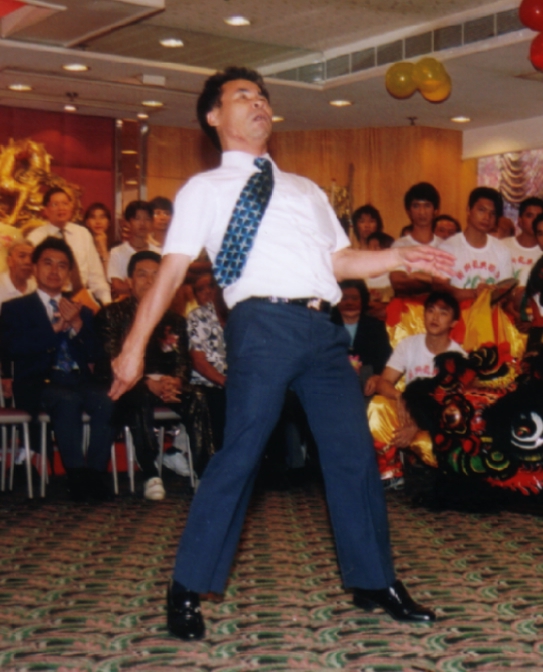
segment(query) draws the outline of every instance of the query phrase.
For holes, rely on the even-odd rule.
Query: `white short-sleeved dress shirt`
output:
[[[0,274],[0,310],[3,303],[15,298],[18,298],[24,295],[30,294],[36,290],[36,281],[32,275],[27,281],[27,285],[25,293],[21,292],[16,288],[11,279],[9,269]]]
[[[335,304],[341,299],[341,293],[332,270],[332,254],[350,245],[350,241],[342,228],[323,191],[308,179],[280,171],[273,162],[274,188],[270,202],[261,222],[245,267],[240,278],[224,290],[224,298],[229,307],[252,296],[274,296],[286,298],[317,297]],[[192,178],[176,197],[173,217],[162,254],[181,253],[195,259],[204,247],[213,262],[219,251],[225,231],[238,198],[249,177],[258,170],[254,164],[254,156],[237,150],[223,153],[221,167]]]
[[[103,305],[111,303],[111,294],[109,285],[106,279],[103,266],[97,251],[91,234],[85,227],[69,222],[64,227],[65,234],[64,239],[71,249],[76,260],[81,281]],[[59,228],[49,223],[34,229],[28,234],[27,238],[35,247],[49,236],[61,238],[62,236]]]
[[[126,241],[121,244],[111,248],[108,265],[108,278],[111,283],[112,278],[117,278],[121,280],[126,280],[128,276],[128,266],[130,259],[137,251],[130,245],[128,241]],[[149,244],[148,250],[161,255],[161,248],[151,244]]]

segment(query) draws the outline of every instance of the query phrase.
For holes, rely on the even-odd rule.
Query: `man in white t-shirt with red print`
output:
[[[450,281],[445,281],[452,289],[452,293],[459,302],[476,299],[486,285],[494,285],[513,276],[513,270],[510,252],[503,242],[489,235],[496,223],[503,213],[503,203],[501,195],[497,190],[489,187],[477,187],[469,195],[466,230],[453,236],[440,245],[440,248],[453,254],[456,260]]]

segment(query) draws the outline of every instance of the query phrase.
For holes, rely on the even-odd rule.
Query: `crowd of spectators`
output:
[[[104,480],[111,442],[122,426],[131,428],[137,460],[144,477],[144,497],[161,500],[166,493],[156,465],[157,442],[153,424],[153,408],[167,405],[177,412],[188,434],[195,470],[200,476],[211,454],[222,446],[226,401],[227,359],[223,329],[228,318],[206,256],[197,258],[179,297],[158,325],[149,344],[142,381],[114,405],[106,394],[111,380],[111,361],[120,351],[139,302],[154,282],[161,260],[161,251],[174,210],[170,199],[159,196],[151,201],[132,201],[125,209],[121,241],[112,247],[112,216],[106,205],[94,202],[86,211],[81,225],[72,221],[73,204],[66,190],[54,187],[43,196],[44,225],[34,229],[8,249],[6,271],[0,275],[0,337],[3,397],[33,414],[32,445],[38,451],[38,412],[47,411],[67,476],[70,496],[75,500],[102,499],[110,496]],[[505,289],[500,294],[500,304],[520,331],[530,331],[529,346],[536,349],[543,337],[543,199],[532,197],[520,203],[517,226],[503,217],[503,199],[497,190],[479,186],[469,196],[464,227],[452,216],[440,213],[440,195],[433,185],[423,182],[410,187],[403,200],[408,221],[397,240],[387,232],[378,208],[369,203],[357,208],[352,217],[352,246],[369,251],[420,244],[440,247],[454,254],[456,262],[448,282],[404,267],[364,281],[342,282],[342,298],[331,319],[349,333],[349,354],[368,401],[376,394],[389,400],[385,412],[396,416],[388,425],[387,455],[382,460],[382,478],[398,482],[402,474],[396,451],[409,445],[418,431],[406,412],[398,382],[413,375],[433,375],[433,357],[440,352],[459,347],[449,335],[467,301],[474,303],[488,287]],[[387,312],[392,299],[423,302],[426,334],[409,337],[392,351],[386,328]],[[82,411],[90,416],[90,443],[84,456]],[[370,406],[370,423],[380,412],[378,400]]]

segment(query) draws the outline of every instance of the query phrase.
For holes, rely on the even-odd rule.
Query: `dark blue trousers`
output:
[[[300,398],[317,444],[326,487],[326,493],[344,586],[377,589],[388,587],[395,579],[390,548],[386,506],[358,379],[347,358],[348,334],[344,328],[331,323],[327,315],[298,306],[248,300],[237,305],[230,315],[226,331],[228,366],[227,393],[227,416],[223,448],[210,460],[194,498],[177,553],[173,579],[196,592],[223,592],[234,557],[263,450],[280,414],[286,389],[291,386]]]

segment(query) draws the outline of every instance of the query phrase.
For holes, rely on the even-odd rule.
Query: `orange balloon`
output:
[[[422,94],[431,93],[437,90],[446,80],[447,74],[443,65],[434,58],[426,57],[417,62],[414,66],[413,73],[413,80]]]
[[[402,99],[410,97],[416,91],[417,87],[413,80],[412,76],[414,65],[409,62],[400,62],[391,66],[388,70],[385,77],[385,82],[387,90],[391,95],[397,98]]]
[[[435,103],[439,103],[444,101],[450,96],[452,89],[452,82],[450,77],[446,72],[445,75],[446,78],[436,90],[432,92],[421,92],[424,98],[429,101]]]

